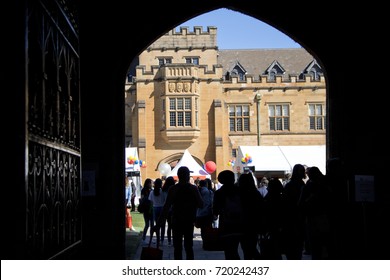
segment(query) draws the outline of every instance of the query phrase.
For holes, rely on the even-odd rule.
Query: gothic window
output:
[[[312,130],[324,130],[325,128],[325,117],[324,104],[309,104],[309,129]]]
[[[290,120],[289,109],[289,105],[287,104],[273,104],[268,106],[269,116],[269,123],[270,127],[269,127],[271,131],[288,131],[290,128],[289,124]]]
[[[195,127],[198,125],[198,98],[194,97],[169,97],[168,100],[169,104],[168,113],[168,127],[172,128]],[[163,110],[165,110],[165,103],[163,103]],[[194,111],[194,117],[192,114]]]
[[[229,131],[232,132],[249,132],[250,130],[249,106],[250,105],[229,105]]]

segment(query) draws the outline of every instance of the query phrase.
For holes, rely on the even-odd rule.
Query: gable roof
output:
[[[238,68],[239,69],[240,69],[242,73],[246,74],[247,72],[243,66],[238,62],[240,61],[236,61],[236,62],[231,69],[232,72],[233,70]]]
[[[238,61],[240,64],[247,72],[255,77],[261,75],[276,61],[285,71],[284,77],[288,79],[288,75],[299,75],[308,67],[315,58],[303,48],[282,48],[280,49],[269,49],[227,50],[219,50],[218,64],[222,65],[224,74],[232,70]]]
[[[285,69],[279,64],[277,60],[274,60],[270,66],[265,70],[264,74],[268,74],[274,69],[276,72],[276,74],[283,74],[285,73]]]
[[[318,64],[316,60],[315,59],[309,63],[305,69],[303,69],[303,73],[304,72],[308,73],[311,69],[315,68],[317,70],[321,69],[321,68]]]
[[[176,178],[177,176],[177,171],[181,166],[185,166],[188,167],[191,172],[191,177],[211,178],[211,177],[207,171],[201,166],[200,166],[192,156],[188,150],[189,149],[186,149],[182,157],[173,169],[165,176],[167,177],[171,176]]]

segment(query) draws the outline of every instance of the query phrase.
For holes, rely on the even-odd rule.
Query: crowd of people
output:
[[[227,260],[240,259],[239,251],[241,247],[243,259],[271,259],[276,260],[287,259],[298,260],[303,258],[303,254],[310,254],[312,259],[338,259],[342,257],[337,241],[337,232],[342,222],[339,214],[340,198],[337,198],[343,178],[341,169],[342,165],[336,160],[328,160],[327,173],[323,174],[317,166],[294,165],[291,173],[284,178],[258,178],[251,172],[236,175],[230,170],[223,170],[217,175],[218,184],[208,179],[192,178],[187,167],[179,167],[177,181],[172,177],[152,179],[147,177],[142,187],[140,201],[146,199],[151,203],[148,211],[142,211],[145,223],[142,237],[145,243],[148,230],[158,231],[159,242],[162,246],[167,238],[168,246],[174,246],[174,259],[185,259],[190,260],[195,258],[193,248],[194,226],[200,229],[201,237],[205,244],[210,229],[217,228],[219,240]]]

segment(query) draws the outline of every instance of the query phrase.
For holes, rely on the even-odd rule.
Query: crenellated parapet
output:
[[[194,66],[187,64],[173,64],[175,65],[164,66],[160,68],[160,72],[159,72],[162,77],[171,78],[181,77],[185,78],[187,77],[194,78],[198,78],[199,76],[199,68],[198,66]]]
[[[254,90],[262,89],[273,90],[277,89],[284,91],[291,89],[297,90],[310,89],[314,90],[326,88],[325,81],[325,77],[321,74],[319,80],[313,80],[311,75],[304,75],[304,79],[300,79],[298,75],[289,75],[288,78],[284,78],[281,76],[276,76],[274,80],[269,80],[269,77],[266,75],[259,75],[256,80],[252,75],[247,75],[245,80],[240,80],[238,76],[231,76],[229,80],[223,80],[223,86],[225,91],[230,90],[255,89]]]
[[[173,64],[161,66],[152,66],[149,72],[147,71],[145,66],[137,66],[136,71],[136,78],[133,82],[129,82],[129,84],[136,82],[144,82],[148,83],[154,81],[178,80],[185,81],[193,81],[193,80],[210,82],[215,81],[221,82],[225,90],[246,89],[266,89],[270,90],[277,89],[284,91],[291,89],[300,90],[309,88],[314,90],[319,89],[325,89],[325,78],[323,74],[319,75],[319,80],[314,80],[311,75],[307,74],[302,78],[298,75],[290,75],[286,77],[279,75],[277,75],[274,80],[271,80],[268,75],[260,75],[256,76],[252,75],[246,75],[244,80],[240,80],[238,76],[232,75],[229,80],[223,80],[222,65],[214,65],[212,70],[206,66],[186,64]]]
[[[217,28],[212,26],[207,27],[207,31],[204,31],[202,27],[196,25],[191,32],[188,27],[180,27],[180,31],[176,31],[176,29],[172,29],[157,40],[148,47],[147,51],[159,50],[163,51],[168,50],[173,50],[177,51],[185,49],[190,51],[194,49],[200,49],[204,50],[211,49],[217,49]]]
[[[152,66],[149,72],[145,66],[136,66],[136,77],[138,82],[146,80],[161,80],[180,79],[184,80],[193,79],[206,80],[210,79],[215,80],[222,81],[222,66],[218,65],[213,65],[213,68],[211,69],[205,65],[196,65],[188,64],[182,63],[184,64],[172,64],[160,66]]]

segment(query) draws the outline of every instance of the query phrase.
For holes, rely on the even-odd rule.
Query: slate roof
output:
[[[286,78],[290,75],[298,75],[302,73],[309,64],[313,61],[314,57],[303,48],[279,48],[277,49],[251,49],[219,50],[218,63],[223,66],[223,73],[225,74],[233,69],[238,61],[247,72],[246,74],[252,74],[256,80],[260,74],[262,76],[269,66],[276,60],[286,71],[284,75]]]

